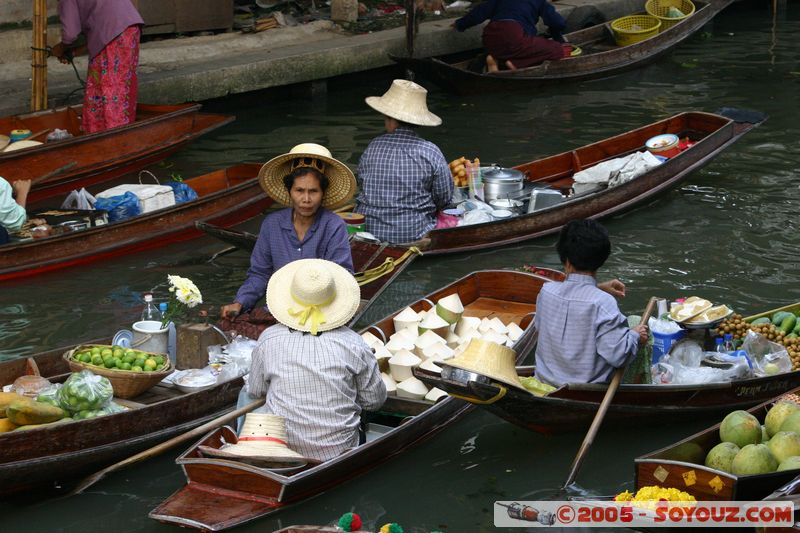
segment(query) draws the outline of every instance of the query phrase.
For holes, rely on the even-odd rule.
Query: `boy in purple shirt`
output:
[[[624,285],[616,279],[599,285],[596,280],[596,272],[605,262],[610,254],[610,241],[606,229],[595,220],[571,220],[560,232],[557,249],[567,277],[565,281],[545,283],[538,297],[534,322],[538,335],[536,354],[536,377],[542,381],[557,387],[567,383],[607,383],[615,369],[623,366],[636,355],[639,345],[647,343],[648,331],[644,323],[631,329],[612,295],[624,296]]]
[[[231,318],[253,309],[265,296],[266,287],[272,274],[290,262],[300,259],[324,259],[334,262],[352,272],[353,266],[346,225],[340,217],[328,209],[343,205],[354,195],[356,178],[346,165],[333,158],[327,149],[317,144],[305,143],[294,147],[290,152],[272,159],[262,167],[258,177],[266,193],[277,202],[291,207],[269,214],[264,220],[253,252],[246,280],[239,290],[233,303],[223,306],[220,311],[223,318]]]

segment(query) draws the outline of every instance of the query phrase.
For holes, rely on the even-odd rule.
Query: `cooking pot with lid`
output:
[[[495,166],[481,168],[481,177],[483,184],[483,189],[484,201],[488,202],[500,198],[507,198],[520,192],[524,186],[524,173],[518,170]]]

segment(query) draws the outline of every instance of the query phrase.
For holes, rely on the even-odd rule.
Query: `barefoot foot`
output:
[[[486,58],[486,64],[487,72],[498,72],[499,70],[498,65],[496,61],[491,55],[487,55]]]
[[[516,70],[516,68],[514,64],[509,60],[508,59],[505,63],[507,69],[512,71]]]

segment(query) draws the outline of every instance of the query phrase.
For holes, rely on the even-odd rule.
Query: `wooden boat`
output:
[[[578,81],[610,76],[648,64],[669,52],[698,31],[718,13],[731,4],[734,0],[712,0],[708,1],[695,1],[696,12],[682,21],[650,38],[627,46],[616,46],[609,21],[565,35],[569,42],[580,47],[583,54],[574,57],[553,61],[547,61],[539,65],[515,70],[504,70],[494,73],[482,72],[485,65],[483,50],[476,50],[465,60],[448,61],[443,58],[414,58],[390,56],[393,60],[447,90],[462,94],[484,92],[494,90],[527,90],[546,84]],[[479,58],[475,59],[475,53],[480,53]]]
[[[704,466],[702,462],[709,450],[720,442],[719,429],[720,423],[664,448],[644,455],[635,460],[635,486],[637,490],[644,486],[657,485],[668,488],[674,487],[692,494],[697,500],[714,501],[759,500],[768,496],[776,489],[797,477],[797,470],[792,470],[747,476],[739,476]],[[763,424],[768,410],[779,399],[774,397],[749,410]],[[730,407],[725,413],[733,411],[736,407]],[[692,479],[694,483],[686,483],[685,479]],[[789,391],[796,395],[800,390]]]
[[[228,427],[220,428],[206,436],[178,458],[177,462],[184,470],[188,483],[150,513],[150,517],[162,522],[212,531],[222,530],[275,512],[286,506],[314,496],[374,467],[410,446],[432,435],[467,412],[472,407],[467,403],[447,396],[436,403],[404,399],[390,396],[378,414],[373,412],[367,443],[349,451],[334,459],[292,474],[282,474],[233,461],[203,457],[199,445],[221,447],[222,439],[234,443],[237,435]],[[453,293],[458,293],[469,316],[496,316],[505,322],[519,321],[525,332],[515,346],[521,356],[529,352],[534,341],[530,317],[535,310],[536,296],[546,279],[533,274],[511,271],[485,271],[471,274],[411,305],[415,311],[431,308],[430,302]],[[391,315],[366,329],[386,338],[395,331]]]
[[[33,179],[34,184],[28,198],[29,203],[36,203],[43,199],[66,193],[72,190],[109,180],[163,159],[194,139],[234,120],[233,116],[199,113],[200,104],[158,105],[138,104],[135,122],[125,126],[91,134],[82,134],[80,130],[82,106],[78,105],[15,116],[0,118],[0,132],[8,132],[14,129],[26,129],[43,135],[36,139],[44,142],[44,134],[57,128],[66,130],[74,136],[60,141],[47,142],[41,145],[9,152],[0,152],[0,175],[10,181],[21,179]],[[46,179],[36,180],[55,171],[58,173]]]
[[[203,234],[195,226],[195,221],[201,220],[226,225],[237,224],[260,214],[274,202],[262,191],[257,178],[260,164],[241,164],[185,180],[186,184],[198,193],[198,199],[150,212],[118,222],[74,231],[62,226],[53,226],[62,232],[46,238],[29,239],[0,246],[0,281],[35,275],[52,270],[94,262],[197,237]],[[69,220],[71,211],[66,209],[67,215],[58,218]],[[33,218],[43,218],[33,214]]]
[[[680,385],[622,384],[616,393],[602,424],[616,426],[697,419],[704,416],[723,415],[738,409],[746,409],[800,386],[800,370],[787,373],[739,380],[730,382],[695,385]],[[567,384],[542,397],[509,388],[505,396],[490,404],[481,406],[490,412],[518,426],[541,433],[553,433],[585,429],[590,425],[604,396],[607,386],[602,384]],[[415,375],[424,382],[446,391],[483,400],[495,397],[499,391],[496,386],[472,382],[467,386],[459,382],[444,380],[439,375],[415,369]],[[794,311],[800,308],[800,303],[748,317],[748,322],[780,310]],[[534,375],[534,366],[518,367],[519,375]]]
[[[416,246],[427,255],[463,252],[512,244],[556,233],[568,221],[578,218],[602,218],[621,213],[647,201],[677,185],[691,173],[703,167],[747,132],[765,120],[766,116],[759,113],[724,108],[717,114],[698,112],[685,112],[640,128],[573,150],[513,167],[526,174],[525,194],[538,185],[569,193],[573,186],[573,174],[604,161],[644,150],[645,141],[656,135],[670,133],[691,139],[695,144],[659,166],[622,185],[597,191],[570,196],[563,202],[551,207],[503,220],[431,231],[418,241],[406,244]],[[252,241],[246,235],[239,235],[239,244],[246,245]]]
[[[158,385],[134,399],[122,401],[131,410],[106,416],[23,431],[0,433],[0,494],[4,496],[33,489],[53,488],[80,476],[88,474],[216,418],[233,409],[243,382],[241,377],[201,391],[187,394],[174,389]],[[36,372],[54,382],[62,382],[71,373],[62,355],[69,348],[62,348],[28,358],[0,362],[0,384],[11,384],[19,376]]]

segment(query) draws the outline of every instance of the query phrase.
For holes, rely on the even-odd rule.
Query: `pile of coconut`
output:
[[[441,298],[430,311],[416,312],[408,306],[393,318],[395,333],[385,342],[369,331],[361,336],[372,349],[378,361],[382,378],[389,394],[404,398],[429,400],[435,402],[447,393],[437,388],[428,389],[424,383],[413,376],[411,368],[418,367],[437,373],[442,370],[436,363],[453,357],[462,352],[474,337],[512,347],[524,332],[517,323],[504,324],[497,316],[492,319],[462,316],[465,309],[457,293]]]

